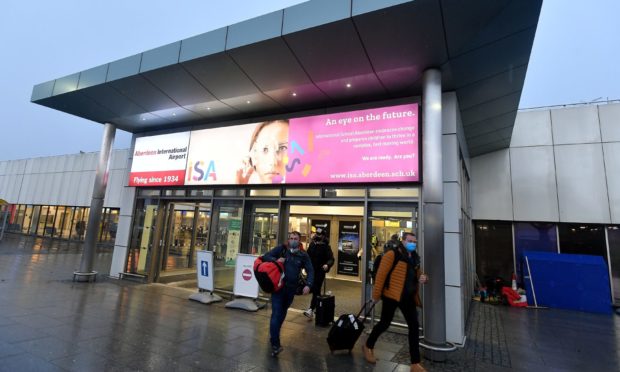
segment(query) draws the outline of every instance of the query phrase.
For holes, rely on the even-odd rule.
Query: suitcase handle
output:
[[[375,305],[375,302],[372,300],[370,300],[364,304],[357,315],[356,319],[357,318],[359,319],[362,313],[363,312],[364,312],[364,316],[363,321],[365,322],[367,318],[367,317],[371,312],[373,309]],[[367,305],[372,304],[368,310],[367,311],[363,311],[369,306]]]

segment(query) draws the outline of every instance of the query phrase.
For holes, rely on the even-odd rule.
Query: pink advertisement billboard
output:
[[[286,179],[286,184],[315,183],[359,183],[382,182],[420,182],[419,171],[418,104],[408,104],[396,106],[362,110],[294,119],[290,119],[289,146]]]
[[[393,182],[420,182],[419,165],[418,104],[406,104],[397,106],[361,110],[307,117],[278,120],[138,138],[136,142],[129,185],[138,186],[278,184],[327,184]]]

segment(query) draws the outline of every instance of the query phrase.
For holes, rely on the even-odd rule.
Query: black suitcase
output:
[[[351,314],[347,314],[341,315],[331,328],[327,337],[327,341],[331,352],[338,350],[348,350],[349,354],[365,328],[364,323],[368,314],[374,306],[374,304],[365,311],[372,300],[364,305],[357,315]],[[364,318],[360,319],[361,312],[364,312]]]
[[[334,319],[335,307],[335,297],[332,295],[325,295],[317,296],[317,301],[315,317],[315,325],[320,326],[328,326],[332,323]]]

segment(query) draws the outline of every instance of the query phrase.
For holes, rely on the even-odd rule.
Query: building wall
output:
[[[473,218],[479,220],[494,220],[620,224],[620,103],[605,104],[543,109],[519,112],[516,119],[510,148],[471,158]]]
[[[90,206],[97,162],[98,152],[89,153],[4,161],[0,161],[0,198],[12,204],[34,204],[47,205]],[[122,194],[123,188],[127,183],[127,164],[129,149],[114,150],[111,155],[108,183],[103,207],[120,208],[122,203]]]

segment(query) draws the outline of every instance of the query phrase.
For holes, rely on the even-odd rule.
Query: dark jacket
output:
[[[314,281],[314,272],[311,261],[307,253],[301,249],[295,253],[291,253],[287,246],[283,244],[276,247],[271,250],[262,256],[264,261],[272,262],[275,261],[281,257],[285,257],[284,269],[285,279],[284,277],[285,285],[289,288],[294,290],[297,288],[299,275],[303,267],[307,274],[307,286],[311,288]]]
[[[333,266],[334,262],[334,258],[332,250],[330,246],[326,241],[322,240],[313,240],[310,244],[307,252],[311,260],[316,275],[326,274],[326,271],[322,269],[323,265],[327,264],[329,267],[327,271]]]

